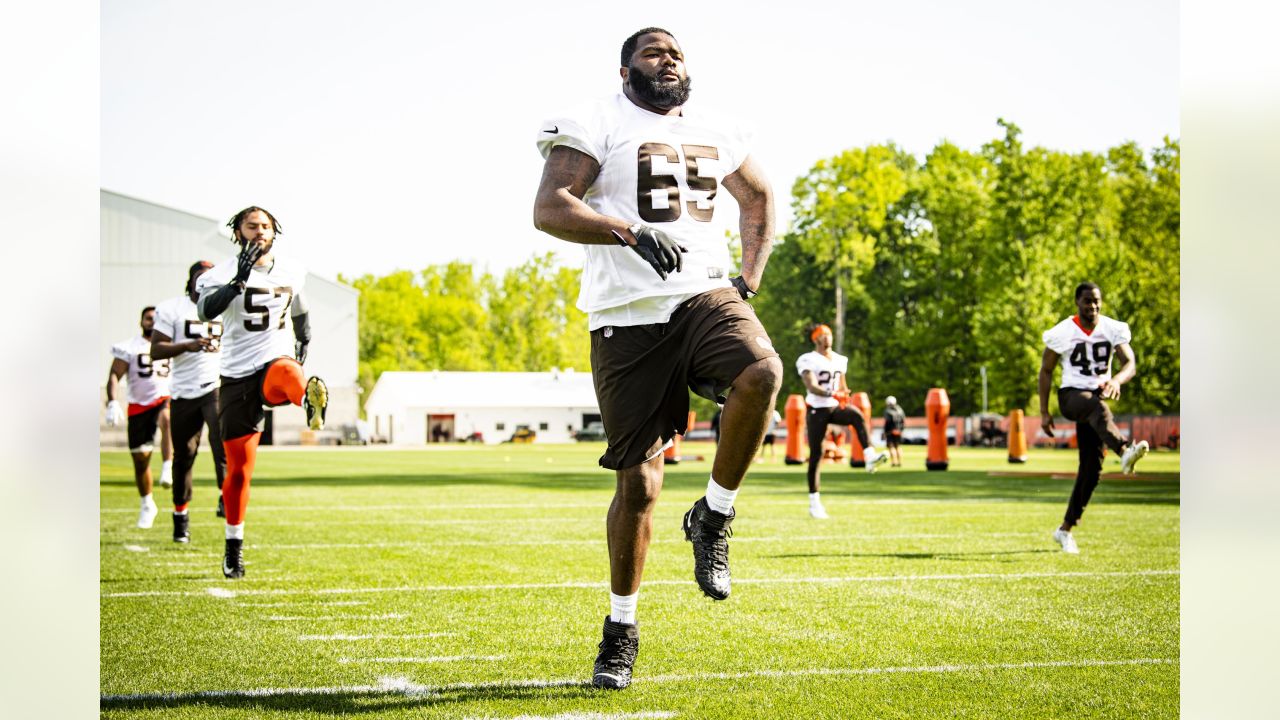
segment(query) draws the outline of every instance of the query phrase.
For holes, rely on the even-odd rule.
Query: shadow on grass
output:
[[[871,474],[846,468],[828,468],[823,475],[823,494],[871,499],[940,500],[1065,501],[1070,494],[1073,480],[1049,477],[1062,471],[1046,471],[1044,476],[1021,477],[993,476],[985,470],[899,472]],[[525,466],[508,469],[483,468],[420,472],[392,473],[353,466],[349,475],[317,474],[313,468],[304,469],[297,474],[287,474],[280,467],[260,469],[252,484],[259,487],[420,487],[436,489],[457,488],[508,487],[545,491],[578,492],[585,491],[612,492],[614,484],[613,472],[601,469],[597,472],[558,472],[552,467]],[[1094,502],[1109,503],[1178,505],[1180,494],[1179,477],[1163,474],[1149,477],[1103,478],[1094,496]],[[806,491],[804,467],[789,469],[756,469],[747,477],[744,487],[748,494],[788,494]],[[682,490],[701,490],[707,481],[708,464],[702,463],[699,467],[679,466],[667,467],[664,488]],[[132,479],[104,478],[102,486],[133,486]]]
[[[125,696],[104,695],[100,699],[101,711],[218,708],[247,711],[259,716],[274,712],[283,713],[306,712],[339,716],[381,713],[398,710],[429,709],[480,702],[511,701],[540,702],[612,700],[618,696],[610,692],[592,688],[587,681],[545,684],[534,687],[478,685],[470,687],[455,685],[376,689],[354,688],[305,688],[259,691],[223,691]]]

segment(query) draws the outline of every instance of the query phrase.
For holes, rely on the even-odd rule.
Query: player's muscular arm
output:
[[[109,370],[109,374],[106,386],[106,394],[108,402],[114,401],[116,397],[119,379],[127,373],[128,369],[128,362],[115,357]]]
[[[737,201],[740,207],[740,232],[742,247],[742,276],[751,290],[758,291],[771,250],[774,238],[775,206],[771,188],[758,164],[749,155],[737,170],[723,179],[723,185]]]
[[[1123,343],[1115,347],[1115,354],[1119,359],[1121,366],[1108,382],[1104,383],[1102,387],[1102,394],[1104,399],[1118,399],[1120,395],[1120,386],[1132,379],[1136,374],[1136,360],[1133,352],[1129,344]]]
[[[201,352],[211,345],[211,340],[207,338],[194,339],[181,342],[175,342],[167,335],[157,330],[153,330],[151,348],[150,353],[153,361],[175,357],[186,352]]]
[[[556,146],[548,155],[535,201],[534,224],[537,229],[563,240],[583,244],[617,245],[611,231],[616,231],[630,242],[635,242],[628,229],[629,223],[621,219],[600,214],[581,200],[598,175],[600,167],[595,159],[584,153],[565,146]]]
[[[1053,428],[1054,428],[1052,416],[1049,412],[1049,395],[1052,385],[1053,373],[1059,361],[1060,354],[1046,347],[1042,359],[1042,364],[1038,378],[1038,388],[1040,412],[1042,429],[1050,437],[1054,436]]]
[[[819,384],[813,372],[807,370],[802,373],[802,380],[807,390],[811,393],[820,397],[830,397],[834,395]]]

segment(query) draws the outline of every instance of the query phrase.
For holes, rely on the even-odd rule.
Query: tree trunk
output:
[[[836,306],[835,310],[834,345],[835,352],[844,354],[844,349],[843,345],[844,337],[845,315],[845,303],[842,283],[843,277],[843,272],[837,269],[835,276],[835,302]]]

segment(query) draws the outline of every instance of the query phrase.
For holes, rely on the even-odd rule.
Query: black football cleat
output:
[[[737,514],[731,509],[728,515],[716,512],[708,508],[705,497],[698,500],[684,516],[683,527],[686,539],[692,543],[695,579],[703,593],[715,600],[723,600],[729,596],[731,587],[727,539],[732,536],[731,523]]]
[[[186,514],[173,513],[174,528],[173,535],[173,541],[177,543],[189,543],[190,539],[189,524],[189,516]]]
[[[620,691],[631,684],[632,669],[638,652],[639,642],[637,625],[616,623],[606,616],[603,631],[603,640],[598,644],[599,652],[595,661],[591,683],[593,687]]]
[[[219,495],[216,511],[216,517],[222,518],[226,518],[223,496]]]
[[[224,555],[223,568],[224,577],[231,579],[237,579],[242,578],[245,574],[245,569],[243,561],[242,551],[243,539],[226,539],[225,553]]]

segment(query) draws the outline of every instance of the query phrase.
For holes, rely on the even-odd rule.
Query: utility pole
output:
[[[985,416],[988,410],[988,395],[987,372],[987,367],[984,365],[980,367],[980,372],[982,384],[982,412]]]

